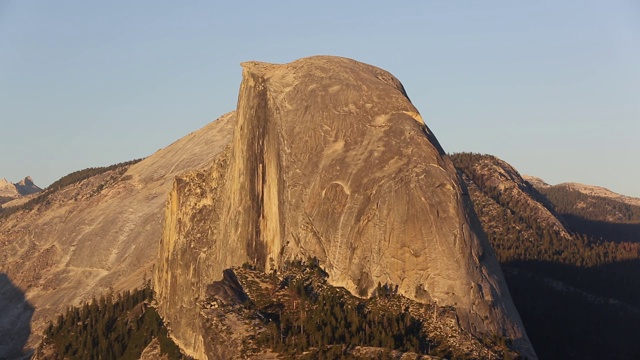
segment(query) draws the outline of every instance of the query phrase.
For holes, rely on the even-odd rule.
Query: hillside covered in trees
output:
[[[205,346],[215,348],[221,358],[238,359],[288,358],[307,359],[395,359],[399,358],[426,359],[515,359],[519,356],[509,348],[509,339],[496,337],[477,339],[458,329],[455,310],[412,301],[396,293],[396,287],[379,284],[373,297],[366,299],[355,297],[343,288],[337,288],[327,284],[327,275],[314,257],[306,262],[288,262],[283,270],[268,274],[254,269],[251,265],[225,270],[224,279],[211,285],[207,297],[201,304],[207,320],[201,325],[208,331]],[[153,306],[153,292],[148,286],[140,290],[103,296],[79,307],[71,307],[48,325],[42,342],[35,355],[34,359],[138,359],[154,341],[159,343],[159,355],[166,359],[187,359],[169,337],[167,328]]]
[[[467,153],[451,155],[467,187],[469,197],[487,235],[502,265],[512,296],[538,355],[543,359],[634,359],[640,357],[640,265],[640,244],[634,227],[640,224],[633,207],[613,203],[605,199],[585,199],[586,195],[559,189],[540,192],[528,183],[509,165],[493,156]],[[611,214],[623,219],[623,223],[612,222]],[[619,232],[620,226],[631,231]]]
[[[625,242],[640,243],[640,206],[630,204],[617,200],[599,196],[589,195],[561,184],[537,189],[553,203],[556,209],[567,223],[569,227],[580,233],[586,234],[609,241],[624,243]]]
[[[224,279],[209,286],[206,298],[202,305],[205,322],[200,326],[208,331],[204,343],[210,353],[220,354],[222,358],[244,359],[248,358],[351,359],[381,359],[414,358],[483,359],[518,358],[518,354],[509,349],[509,338],[490,338],[478,339],[461,330],[454,309],[412,301],[398,294],[396,287],[379,283],[373,297],[366,299],[355,297],[343,288],[329,285],[326,274],[314,257],[305,261],[287,262],[283,269],[266,274],[249,265],[225,270]]]
[[[111,294],[95,299],[78,307],[69,307],[67,311],[49,324],[45,332],[43,340],[35,355],[35,359],[139,359],[146,347],[155,339],[160,343],[160,353],[167,359],[185,359],[179,349],[167,335],[167,330],[162,320],[151,304],[153,297],[153,290],[148,286],[140,290],[126,291],[115,296]]]

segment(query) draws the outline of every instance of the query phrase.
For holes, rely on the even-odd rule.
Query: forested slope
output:
[[[485,231],[499,258],[515,303],[538,355],[544,359],[631,359],[640,357],[640,252],[640,245],[633,236],[634,232],[621,233],[610,230],[619,228],[620,224],[605,220],[612,215],[623,220],[624,229],[631,229],[638,224],[634,208],[606,201],[593,202],[580,195],[560,189],[539,191],[525,181],[513,167],[498,158],[488,155],[462,153],[451,156],[466,184],[469,196]]]

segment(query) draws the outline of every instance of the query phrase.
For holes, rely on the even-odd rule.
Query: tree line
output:
[[[44,333],[44,338],[37,351],[39,355],[51,359],[139,359],[143,351],[153,339],[158,339],[162,353],[167,355],[171,359],[185,359],[179,349],[167,335],[167,330],[160,316],[150,304],[153,297],[153,292],[149,285],[140,290],[124,291],[116,296],[110,295],[103,295],[98,299],[94,298],[78,307],[70,307],[54,321],[49,323]]]
[[[286,262],[283,267],[281,280],[274,276],[272,280],[274,289],[280,289],[276,295],[264,296],[256,295],[243,306],[249,309],[254,309],[264,321],[267,329],[257,338],[258,346],[270,348],[287,358],[309,354],[310,358],[333,359],[352,359],[349,350],[359,346],[383,348],[382,357],[391,359],[391,351],[407,352],[453,359],[465,359],[473,357],[443,343],[438,337],[427,331],[426,317],[414,316],[408,305],[410,301],[397,293],[397,286],[379,283],[370,298],[364,299],[353,296],[343,288],[336,288],[326,284],[328,276],[320,267],[316,258],[309,258],[306,263],[301,261]],[[503,347],[498,349],[508,358],[512,353],[503,340]],[[252,268],[249,264],[244,268]]]

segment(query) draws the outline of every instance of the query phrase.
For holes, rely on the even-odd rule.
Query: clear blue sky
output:
[[[15,182],[29,174],[43,187],[71,171],[93,166],[103,166],[148,155],[235,108],[241,75],[239,63],[250,59],[282,63],[315,54],[343,55],[387,69],[400,79],[425,120],[448,152],[469,151],[494,154],[510,163],[523,173],[539,176],[551,183],[573,181],[604,186],[615,191],[640,197],[640,1],[417,1],[398,4],[388,1],[223,1],[0,1],[0,176]]]

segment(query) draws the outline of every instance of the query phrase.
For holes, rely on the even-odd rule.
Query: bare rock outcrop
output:
[[[244,63],[232,145],[219,154],[213,167],[184,175],[176,179],[166,208],[164,229],[154,281],[160,313],[168,320],[175,340],[188,354],[201,359],[208,358],[199,326],[199,303],[206,295],[207,285],[220,279],[224,269],[247,262],[267,271],[279,267],[287,260],[317,256],[329,275],[330,282],[360,296],[369,296],[379,282],[397,285],[400,293],[411,299],[454,307],[461,327],[475,336],[496,335],[511,338],[516,349],[528,358],[536,358],[511,299],[495,256],[467,205],[455,168],[408,98],[400,82],[386,71],[350,59],[320,56],[281,65],[252,62]]]
[[[12,183],[4,178],[0,179],[0,204],[4,204],[39,192],[43,190],[35,184],[30,176],[28,176],[23,179],[17,183]]]
[[[34,346],[46,323],[70,305],[78,305],[111,289],[116,292],[142,286],[145,273],[150,280],[161,234],[166,199],[172,188],[175,176],[188,170],[209,167],[217,155],[230,142],[236,114],[230,113],[133,165],[106,172],[65,187],[49,195],[46,200],[27,210],[20,210],[5,218],[0,218],[0,275],[4,274],[24,293],[29,304],[36,309],[31,322],[24,325],[31,328],[32,338],[29,345]],[[5,316],[0,316],[0,338],[6,337],[4,322],[10,320]]]
[[[0,197],[9,200],[20,196],[20,195],[17,189],[13,183],[9,182],[6,178],[2,178],[1,180],[0,178]]]
[[[36,185],[35,184],[33,180],[30,176],[28,176],[23,179],[14,185],[16,186],[17,190],[20,195],[25,196],[40,192],[42,189]]]
[[[144,349],[140,357],[140,360],[168,360],[170,357],[166,354],[162,354],[160,344],[156,337],[145,349]]]

